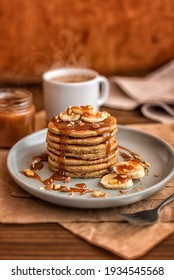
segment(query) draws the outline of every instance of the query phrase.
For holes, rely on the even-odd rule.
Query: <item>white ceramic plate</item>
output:
[[[73,186],[77,183],[85,183],[88,189],[94,189],[109,193],[107,198],[93,198],[90,193],[84,195],[80,195],[77,193],[72,197],[67,193],[56,191],[40,190],[39,187],[43,186],[39,181],[28,178],[19,172],[20,171],[28,168],[28,164],[32,161],[32,157],[40,154],[46,152],[46,144],[45,140],[46,136],[46,129],[40,131],[32,134],[22,139],[10,150],[7,161],[7,166],[10,173],[14,180],[25,190],[31,194],[43,200],[60,205],[72,207],[85,208],[98,208],[115,207],[134,203],[147,197],[150,196],[161,189],[169,180],[174,175],[174,153],[172,148],[167,143],[156,137],[150,134],[133,129],[127,128],[123,126],[119,126],[119,130],[116,136],[119,145],[123,146],[140,155],[148,162],[151,164],[148,176],[145,176],[142,181],[138,180],[134,180],[134,186],[128,189],[126,194],[122,194],[117,190],[109,190],[104,188],[100,183],[100,179],[72,179],[68,184],[69,186]],[[48,168],[47,163],[45,163],[43,169],[38,172],[43,180],[47,178],[53,173]],[[142,188],[142,191],[137,191],[138,188]],[[153,176],[158,173],[158,177]]]

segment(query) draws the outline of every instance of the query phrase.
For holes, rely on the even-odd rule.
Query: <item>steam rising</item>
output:
[[[24,82],[26,83],[41,82],[43,72],[44,72],[50,69],[54,69],[60,67],[74,66],[79,67],[89,67],[87,63],[86,59],[81,48],[81,51],[78,45],[78,53],[75,47],[75,45],[73,37],[73,33],[69,30],[61,30],[58,34],[54,41],[50,40],[49,44],[49,49],[44,51],[34,51],[30,52],[29,56],[25,55],[26,51],[24,49],[23,54],[22,61],[17,64],[12,76],[14,81],[15,78],[15,82],[19,84]]]
[[[58,44],[59,48],[57,53],[56,51],[52,58],[52,60],[50,64],[50,68],[55,68],[63,66],[70,66],[70,65],[82,67],[86,67],[87,64],[85,56],[81,55],[80,58],[78,53],[78,57],[77,59],[77,55],[73,47],[74,45],[73,39],[73,35],[71,31],[66,30],[62,30],[58,35]]]

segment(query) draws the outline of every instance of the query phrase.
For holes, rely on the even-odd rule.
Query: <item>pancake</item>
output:
[[[117,162],[118,158],[116,155],[115,156],[106,162],[101,163],[97,164],[87,165],[68,165],[63,164],[63,165],[56,162],[49,157],[48,156],[48,161],[50,165],[56,167],[58,169],[68,171],[74,173],[85,173],[85,172],[89,173],[91,172],[100,170],[105,169],[111,168]]]
[[[72,178],[81,178],[85,179],[92,178],[100,178],[106,174],[108,174],[110,172],[110,168],[109,170],[107,169],[102,169],[102,170],[86,173],[75,173],[67,171],[64,171],[64,176],[66,177],[70,176]],[[58,172],[59,170],[59,169],[53,166],[52,166],[48,163],[49,168],[54,172]]]
[[[54,142],[47,140],[47,142],[48,146],[49,146],[56,149],[57,150],[62,151],[63,149],[64,153],[66,151],[68,152],[81,154],[82,153],[94,153],[107,152],[107,150],[112,151],[113,149],[117,147],[117,143],[115,137],[110,138],[107,142],[96,145],[91,146],[73,145],[64,145]],[[112,147],[112,150],[111,149]]]
[[[98,123],[99,127],[98,128],[92,127],[95,126],[91,123],[87,123],[81,122],[85,125],[81,125],[81,123],[77,121],[78,122],[74,122],[74,124],[70,125],[72,123],[68,122],[64,122],[58,119],[54,118],[49,122],[48,127],[48,131],[56,135],[63,135],[72,137],[77,138],[84,138],[102,135],[109,132],[110,133],[117,129],[117,125],[116,120],[114,117],[110,116],[108,118],[103,121]]]
[[[117,150],[104,157],[97,159],[92,160],[88,159],[79,159],[72,157],[67,157],[63,158],[52,152],[48,151],[48,154],[49,158],[59,164],[68,165],[84,165],[88,166],[89,165],[98,164],[106,162],[110,160],[115,156],[118,154],[118,150]]]
[[[106,151],[103,151],[99,153],[90,153],[84,154],[80,153],[80,154],[68,152],[64,151],[64,157],[67,158],[67,157],[80,159],[89,160],[102,159],[100,158],[106,157],[107,154]],[[50,151],[51,151],[56,154],[60,156],[61,156],[62,153],[61,150],[55,150],[57,149],[50,147],[52,146],[47,146],[48,153]],[[113,147],[111,147],[111,152],[117,150],[117,146],[114,150]]]
[[[83,138],[66,137],[65,137],[61,135],[57,135],[52,133],[53,132],[48,131],[47,134],[47,141],[51,141],[57,143],[69,144],[76,145],[84,145],[88,146],[100,144],[104,142],[110,138],[111,137],[115,137],[115,135],[117,131],[117,128],[110,133],[106,133],[103,135],[96,136]]]

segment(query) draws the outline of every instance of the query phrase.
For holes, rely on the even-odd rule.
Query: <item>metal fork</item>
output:
[[[173,200],[174,200],[174,194],[173,194],[161,202],[156,208],[133,213],[119,213],[119,215],[122,219],[123,220],[131,223],[145,225],[149,225],[154,223],[158,221],[159,217],[159,213],[162,207]]]

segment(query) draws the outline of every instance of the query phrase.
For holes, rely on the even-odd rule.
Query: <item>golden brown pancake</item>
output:
[[[51,160],[54,161],[59,164],[68,165],[76,165],[74,166],[81,165],[85,165],[87,166],[107,162],[117,155],[118,154],[118,150],[115,151],[104,157],[97,159],[92,160],[88,159],[80,159],[72,157],[67,157],[63,158],[52,152],[48,151],[48,155]]]
[[[54,142],[47,140],[47,142],[48,146],[49,146],[56,149],[56,150],[63,151],[61,150],[68,152],[80,154],[83,153],[94,153],[107,152],[108,149],[108,153],[117,147],[116,139],[114,138],[112,138],[108,140],[107,143],[103,143],[96,145],[89,146],[75,145],[64,145]]]
[[[118,158],[116,157],[118,156],[114,156],[114,157],[107,161],[107,162],[91,165],[76,165],[78,166],[72,165],[63,165],[56,162],[49,157],[48,156],[48,161],[50,165],[56,167],[58,169],[62,169],[66,171],[68,171],[74,173],[89,173],[91,172],[100,170],[105,169],[111,168],[114,164],[116,164]]]
[[[109,138],[114,137],[117,131],[117,128],[110,133],[106,133],[103,135],[96,136],[83,138],[77,138],[59,135],[54,134],[49,131],[47,133],[47,141],[51,141],[57,143],[81,145],[96,145],[104,142],[108,140]]]
[[[64,153],[64,157],[67,158],[67,157],[80,159],[89,160],[93,160],[100,159],[104,157],[106,157],[107,154],[106,151],[103,151],[99,153],[90,153],[84,154],[80,153],[80,154],[68,152],[65,151]],[[61,150],[56,150],[56,149],[49,146],[47,146],[48,151],[51,151],[56,154],[60,156],[61,156],[62,153]],[[117,146],[115,149],[112,149],[114,147],[111,147],[111,153],[112,152],[117,150]]]
[[[100,178],[104,175],[109,173],[110,171],[110,169],[101,169],[103,170],[93,171],[88,173],[86,172],[78,173],[80,172],[76,173],[71,172],[67,171],[64,171],[63,175],[66,176],[70,176],[72,178]],[[48,164],[49,168],[54,172],[58,172],[59,170],[59,169],[53,166],[49,163]]]
[[[110,133],[116,129],[117,129],[117,125],[116,120],[114,117],[110,116],[110,117],[99,123],[98,122],[99,127],[97,128],[93,128],[93,123],[89,123],[81,122],[85,124],[83,125],[79,125],[80,122],[73,122],[75,123],[71,126],[68,125],[71,123],[67,122],[59,121],[58,120],[54,118],[49,122],[48,127],[48,131],[56,135],[63,135],[78,138],[83,138],[97,136],[102,135],[109,132]]]

